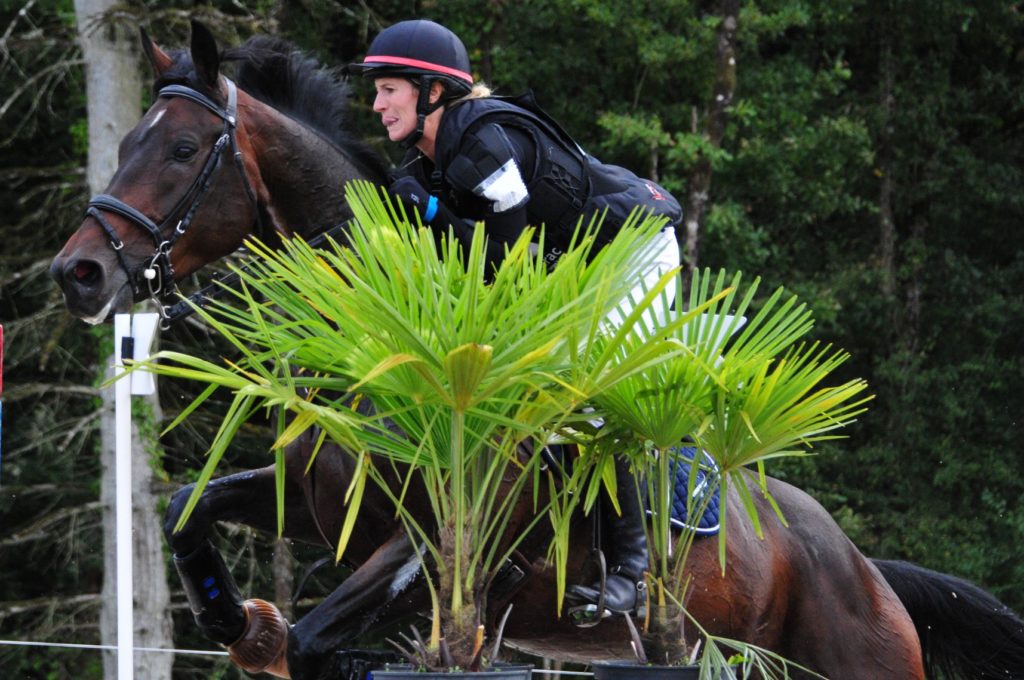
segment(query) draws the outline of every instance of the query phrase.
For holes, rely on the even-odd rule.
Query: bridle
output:
[[[227,103],[223,108],[204,94],[190,87],[179,84],[167,85],[159,90],[158,98],[180,97],[201,105],[223,120],[222,131],[210,152],[203,167],[181,199],[159,225],[135,208],[109,194],[96,195],[90,199],[85,215],[95,218],[104,231],[132,288],[136,301],[142,297],[144,281],[149,294],[165,317],[168,310],[160,301],[174,290],[174,273],[170,257],[172,248],[190,226],[200,205],[211,187],[213,177],[225,148],[229,148],[249,199],[255,209],[257,217],[256,236],[263,239],[264,226],[255,192],[245,171],[241,155],[236,142],[237,87],[226,77]],[[156,249],[144,267],[132,271],[122,252],[124,244],[103,214],[104,212],[118,214],[149,234]],[[163,235],[178,214],[182,215],[167,238]]]

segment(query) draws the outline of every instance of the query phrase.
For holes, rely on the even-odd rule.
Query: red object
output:
[[[0,395],[2,395],[3,383],[2,379],[3,371],[3,328],[0,324]],[[2,462],[2,400],[0,400],[0,462]]]

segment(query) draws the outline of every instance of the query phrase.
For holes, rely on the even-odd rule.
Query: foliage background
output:
[[[680,197],[686,194],[688,173],[703,152],[714,168],[699,264],[761,275],[767,290],[783,284],[814,304],[817,336],[852,352],[849,373],[867,378],[878,398],[843,443],[821,448],[814,460],[785,462],[770,471],[815,494],[868,556],[904,559],[975,580],[1021,612],[1024,467],[1018,435],[1024,373],[1024,169],[1024,22],[1021,5],[1010,0],[772,0],[740,2],[734,98],[720,150],[708,147],[703,127],[710,105],[718,4],[709,0],[493,0],[158,3],[130,0],[113,19],[142,25],[165,46],[186,45],[188,16],[202,17],[227,44],[259,32],[278,32],[334,67],[361,57],[379,28],[400,19],[423,15],[445,23],[464,38],[478,75],[508,95],[532,86],[542,104],[594,155],[652,174]],[[0,637],[95,643],[102,552],[99,538],[96,377],[110,329],[90,329],[68,318],[45,268],[78,223],[86,198],[83,79],[70,0],[0,0],[0,318],[6,338],[3,453],[0,486]],[[0,646],[0,668],[26,678],[99,677],[98,655],[86,652],[33,653]],[[217,417],[213,412],[165,439],[166,456],[154,460],[167,493],[194,475]],[[238,577],[255,595],[272,593],[274,543],[236,526],[221,530]],[[369,107],[370,87],[357,82],[352,122],[394,158]],[[205,329],[191,324],[164,335],[164,346],[217,349]],[[232,456],[239,468],[265,464],[267,439],[256,429]],[[178,657],[179,677],[238,677],[221,663]],[[160,388],[167,418],[189,402],[188,386],[166,383]],[[179,591],[175,619],[179,646],[206,646],[195,638]],[[313,598],[345,574],[327,569],[302,597]],[[294,546],[293,572],[321,556],[316,550]]]

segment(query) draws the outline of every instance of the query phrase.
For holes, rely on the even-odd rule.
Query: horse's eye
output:
[[[192,158],[195,154],[197,150],[195,147],[187,144],[180,144],[175,147],[173,154],[174,159],[180,161],[186,161]]]

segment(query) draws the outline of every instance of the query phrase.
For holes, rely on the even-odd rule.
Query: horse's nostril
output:
[[[81,285],[89,286],[93,285],[100,279],[101,275],[100,268],[96,263],[88,261],[78,261],[71,269],[70,273],[76,282]]]

